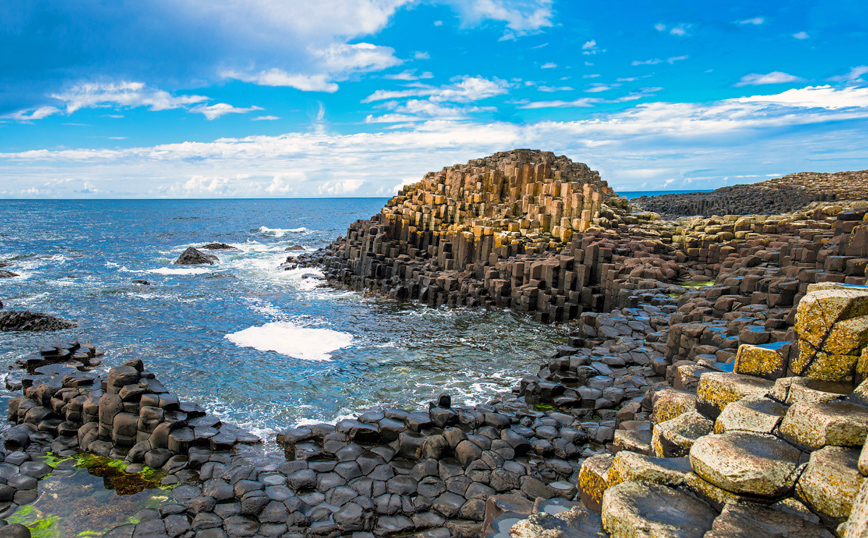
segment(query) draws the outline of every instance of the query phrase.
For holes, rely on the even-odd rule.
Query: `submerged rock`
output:
[[[212,265],[219,261],[217,256],[206,254],[193,247],[188,247],[174,263],[178,265],[188,265],[207,264]]]
[[[9,278],[19,276],[18,274],[7,270],[0,270],[0,278]]]
[[[202,246],[201,248],[209,250],[238,250],[234,246],[224,243],[212,242]]]
[[[26,311],[5,311],[0,314],[0,331],[51,331],[62,330],[77,327],[77,323],[41,313]]]

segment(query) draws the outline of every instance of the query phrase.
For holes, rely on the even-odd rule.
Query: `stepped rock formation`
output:
[[[857,200],[868,199],[868,170],[831,173],[799,173],[752,184],[743,184],[720,188],[710,193],[684,193],[635,198],[631,202],[643,209],[674,217],[692,215],[706,216],[736,214],[740,215],[757,214],[777,214],[798,210],[814,201]]]

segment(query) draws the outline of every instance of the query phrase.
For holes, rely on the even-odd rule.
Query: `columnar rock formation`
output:
[[[673,194],[637,198],[631,201],[643,209],[671,216],[699,215],[706,216],[730,214],[777,214],[797,210],[814,201],[857,200],[868,199],[868,170],[831,173],[799,173],[752,184],[744,184],[720,188],[710,193],[695,193]]]

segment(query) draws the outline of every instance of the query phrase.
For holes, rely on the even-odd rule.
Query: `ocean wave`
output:
[[[290,233],[299,233],[311,231],[307,227],[290,228],[286,229],[282,228],[269,228],[265,226],[261,226],[258,231],[263,235],[277,238],[282,237]]]
[[[178,268],[165,267],[161,268],[148,270],[147,272],[156,274],[167,275],[195,275],[211,273],[212,271],[208,269],[196,267],[184,268]]]
[[[280,321],[252,327],[233,333],[224,336],[239,347],[249,347],[262,351],[273,351],[283,355],[303,360],[314,361],[329,361],[333,352],[349,346],[354,342],[352,334],[321,328],[313,328],[301,327],[291,322],[285,321]]]

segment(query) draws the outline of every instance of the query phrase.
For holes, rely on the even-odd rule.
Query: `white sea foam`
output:
[[[274,237],[282,237],[289,233],[297,233],[306,232],[309,230],[305,227],[293,228],[286,229],[278,228],[269,228],[265,226],[260,226],[259,232],[264,235]]]
[[[165,275],[191,275],[206,274],[212,272],[211,270],[203,268],[176,268],[165,267],[161,268],[148,270],[149,273]]]
[[[301,327],[291,322],[281,321],[248,328],[238,332],[228,334],[224,337],[241,347],[250,347],[262,351],[274,351],[283,355],[299,359],[313,361],[328,361],[332,352],[352,344],[353,338],[351,334],[322,328],[311,328]]]

